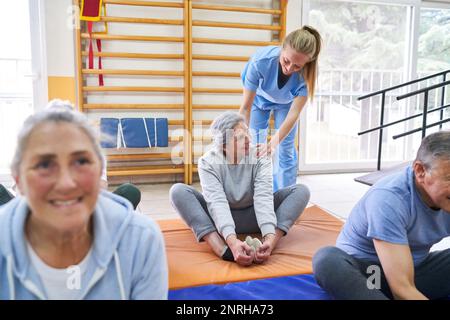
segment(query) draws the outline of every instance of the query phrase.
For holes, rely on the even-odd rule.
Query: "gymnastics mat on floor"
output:
[[[205,242],[198,244],[192,232],[181,219],[158,221],[165,239],[169,269],[169,289],[173,292],[180,289],[203,286],[204,290],[210,290],[204,286],[212,285],[221,285],[262,279],[276,278],[312,274],[312,257],[318,249],[325,246],[334,245],[343,223],[317,206],[313,206],[306,209],[285,237],[280,240],[269,261],[261,265],[253,265],[249,267],[242,267],[233,262],[224,261],[214,255]]]
[[[173,290],[169,290],[169,300],[331,300],[331,298],[316,282],[312,274],[303,274],[301,275],[291,276],[254,280],[218,285],[209,285]]]

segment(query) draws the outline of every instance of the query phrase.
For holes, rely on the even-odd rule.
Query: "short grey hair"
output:
[[[417,154],[415,161],[419,161],[422,162],[427,170],[432,169],[434,164],[436,160],[450,161],[450,131],[444,130],[429,135],[425,137],[422,141]]]
[[[42,124],[51,122],[56,123],[60,123],[64,122],[74,125],[85,132],[91,142],[95,152],[101,163],[102,171],[105,162],[104,157],[97,136],[98,136],[93,127],[89,123],[87,117],[82,113],[74,110],[70,102],[56,99],[49,102],[45,109],[32,115],[27,118],[18,134],[17,143],[11,166],[11,170],[14,176],[19,174],[19,170],[28,141],[34,129]]]
[[[228,111],[223,113],[214,119],[213,123],[212,123],[210,128],[213,136],[214,145],[220,148],[227,143],[227,135],[231,135],[235,127],[240,123],[245,123],[245,118],[240,114],[236,112]]]

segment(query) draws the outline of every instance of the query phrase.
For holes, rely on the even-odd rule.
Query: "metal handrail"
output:
[[[441,87],[444,88],[445,86],[450,84],[450,81],[445,81],[440,83],[408,93],[397,97],[397,100],[400,100],[423,93],[424,95],[423,111],[422,118],[422,127],[420,128],[409,131],[402,134],[396,135],[397,138],[411,134],[415,132],[422,131],[422,138],[426,137],[426,129],[439,124],[442,128],[443,123],[448,122],[441,118],[439,122],[429,126],[427,125],[428,103],[428,94],[430,90],[433,90]]]
[[[401,134],[395,135],[394,134],[393,139],[395,139],[409,135],[420,131],[424,129],[421,127],[403,133]],[[426,129],[428,129],[437,125],[442,125],[443,123],[450,122],[450,118],[446,118],[448,119],[441,120],[431,124],[427,125],[426,124]]]
[[[359,97],[358,98],[357,100],[363,100],[370,97],[375,96],[384,92],[390,91],[406,86],[430,79],[438,76],[445,75],[450,72],[450,68],[449,70],[444,71],[430,75],[403,83],[403,84],[398,85],[387,88]]]
[[[406,94],[401,95],[396,98],[397,100],[401,100],[412,96],[417,95],[421,93],[427,92],[431,90],[439,88],[450,84],[450,79],[449,81],[445,81],[437,84],[432,85],[428,87],[417,90]]]
[[[423,116],[423,113],[419,113],[402,119],[391,122],[387,124],[363,131],[358,133],[358,135],[362,135],[368,133],[381,129],[400,123],[406,121],[422,116]],[[432,109],[427,111],[427,113],[430,113],[441,110],[441,111],[446,108],[450,107],[450,104],[449,104],[436,108]]]
[[[425,88],[397,97],[397,100],[423,93],[424,93],[424,109],[422,114],[423,118],[422,133],[423,138],[427,130],[426,119],[428,113],[428,91],[441,87],[442,87],[441,106],[443,106],[445,99],[445,86],[450,83],[450,81],[446,81],[446,76],[450,71],[450,69],[444,71],[406,82],[402,84],[383,89],[360,97],[356,100],[362,100],[381,94],[380,122],[378,127],[359,132],[358,135],[365,134],[379,129],[378,143],[377,170],[381,170],[381,157],[383,133],[383,129],[388,126],[412,119],[409,117],[402,119],[388,125],[384,125],[384,116],[386,92],[390,91],[436,77],[443,76],[442,83]],[[432,111],[441,110],[440,117],[440,121],[439,124],[442,129],[442,124],[447,121],[443,121],[444,108],[434,110]],[[412,118],[419,116],[421,115],[416,115]]]

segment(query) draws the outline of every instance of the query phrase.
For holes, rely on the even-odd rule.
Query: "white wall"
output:
[[[45,0],[45,18],[46,40],[47,62],[47,70],[48,76],[64,76],[75,77],[75,60],[74,37],[71,22],[71,16],[72,0]]]

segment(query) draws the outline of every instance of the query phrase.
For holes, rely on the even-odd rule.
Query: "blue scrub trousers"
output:
[[[295,146],[295,138],[297,130],[297,123],[291,131],[279,145],[276,149],[273,158],[273,188],[274,192],[289,186],[296,184],[298,161],[297,152]],[[290,109],[290,105],[276,106],[267,110],[263,110],[254,104],[253,105],[251,110],[249,126],[252,134],[252,143],[254,144],[267,142],[267,136],[269,125],[269,120],[271,112],[274,112],[275,128],[277,131],[284,121]]]

